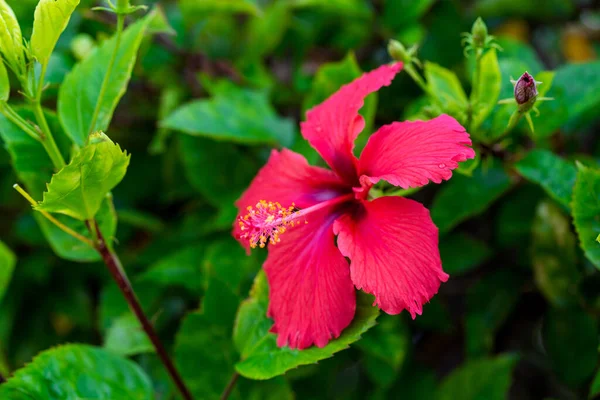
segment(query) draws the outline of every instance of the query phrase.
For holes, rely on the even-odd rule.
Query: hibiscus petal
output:
[[[461,125],[453,118],[447,115],[442,115],[429,121],[397,122],[383,126],[369,138],[368,142],[360,157],[359,168],[362,183],[376,184],[381,178],[392,184],[403,188],[416,187],[427,184],[430,180],[436,183],[449,179],[452,175],[452,170],[458,166],[458,162],[464,161],[475,157],[475,151],[469,147],[471,143],[469,135]]]
[[[278,202],[284,207],[291,206],[293,202],[298,208],[305,208],[315,204],[338,196],[342,193],[348,192],[347,186],[343,183],[335,173],[327,169],[311,166],[303,156],[292,151],[285,149],[280,152],[273,150],[267,164],[261,169],[248,188],[236,203],[239,210],[239,215],[245,215],[247,206],[254,206],[261,200]],[[237,238],[241,232],[237,221],[234,225],[233,235]],[[239,241],[249,250],[249,243],[245,240]]]
[[[413,318],[422,312],[422,305],[430,300],[437,292],[441,283],[448,279],[448,275],[443,272],[438,247],[438,230],[431,220],[428,209],[417,202],[402,197],[382,197],[370,202],[362,202],[353,213],[343,215],[334,223],[334,231],[338,236],[337,245],[342,254],[350,258],[351,278],[357,288],[375,296],[375,304],[388,314],[397,314],[406,308]]]
[[[348,182],[352,184],[357,184],[356,165],[356,159],[353,154],[354,141],[364,127],[364,121],[358,112],[364,103],[364,98],[370,93],[390,84],[393,78],[402,68],[402,62],[391,65],[384,65],[370,72],[364,74],[352,82],[343,86],[335,93],[322,103],[316,106],[307,112],[307,120],[301,124],[302,134],[319,153],[328,164],[335,171]]]
[[[270,288],[270,298],[268,316],[275,320],[271,331],[277,333],[277,343],[279,347],[287,345],[292,348],[304,349],[313,345],[323,347],[333,338],[337,338],[353,319],[356,306],[354,287],[351,280],[347,261],[335,246],[335,241],[332,224],[339,214],[333,214],[331,208],[311,215],[308,224],[292,228],[281,236],[281,242],[275,245],[270,245],[268,257],[264,265]]]

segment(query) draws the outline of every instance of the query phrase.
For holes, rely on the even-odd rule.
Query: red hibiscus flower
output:
[[[355,287],[375,296],[375,304],[388,314],[397,314],[406,308],[414,318],[448,278],[442,269],[438,246],[438,231],[425,207],[419,203],[405,198],[390,196],[369,200],[369,189],[380,180],[405,188],[422,186],[431,181],[437,183],[450,178],[458,163],[475,156],[468,133],[455,119],[444,114],[430,121],[398,122],[383,126],[371,136],[359,159],[353,155],[354,141],[364,127],[364,119],[358,114],[366,95],[388,85],[402,67],[401,63],[379,67],[346,85],[321,104],[308,111],[306,121],[301,124],[302,135],[330,166],[331,170],[309,165],[303,156],[289,150],[273,151],[268,161],[236,204],[240,211],[233,234],[247,249],[268,246],[268,257],[264,265],[270,288],[269,316],[275,321],[271,331],[278,335],[277,345],[301,349],[314,345],[322,347],[349,325],[355,314]]]

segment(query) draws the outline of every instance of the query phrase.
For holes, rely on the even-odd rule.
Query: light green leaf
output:
[[[600,232],[600,171],[582,166],[577,173],[577,178],[573,193],[572,212],[573,220],[579,239],[580,245],[588,259],[600,270],[600,245],[596,240]]]
[[[154,396],[151,381],[135,363],[112,354],[104,350],[90,346],[69,344],[45,351],[36,356],[33,361],[18,371],[4,384],[0,386],[0,398],[15,400],[75,400],[88,399],[109,400],[120,399],[143,400],[152,400]]]
[[[66,27],[70,19],[71,15],[79,3],[79,0],[40,0],[35,10],[34,19],[33,30],[30,43],[32,55],[43,65],[47,64],[57,42],[60,36]]]
[[[0,0],[0,52],[8,62],[8,63],[12,68],[22,72],[22,68],[24,65],[23,41],[20,27],[16,17],[11,7],[7,4],[5,0]]]
[[[36,200],[41,199],[44,191],[53,174],[53,164],[41,144],[27,135],[0,114],[0,136],[3,140],[10,155],[13,167],[20,182],[24,183],[28,191]],[[40,213],[35,212],[34,216],[46,238],[57,255],[68,260],[79,261],[94,261],[100,258],[99,254],[93,249],[69,235],[44,218]],[[103,201],[96,219],[105,238],[111,243],[115,233],[117,222],[111,197]],[[46,117],[57,142],[60,144],[68,141],[59,125],[56,115],[45,111]],[[58,215],[57,219],[77,232],[85,236],[90,234],[84,223],[62,215]],[[18,113],[27,120],[35,120],[33,114],[25,109],[17,109]]]
[[[194,18],[205,16],[216,13],[241,13],[254,15],[259,14],[261,10],[253,0],[224,0],[220,1],[202,0],[181,0],[180,5],[183,14],[187,17]]]
[[[37,210],[64,214],[83,221],[92,219],[99,210],[102,202],[107,195],[124,177],[129,164],[130,156],[104,134],[100,132],[90,136],[90,144],[77,153],[68,165],[52,177],[41,203],[34,208]]]
[[[471,127],[471,131],[476,131],[483,122],[492,111],[496,105],[500,93],[502,78],[495,49],[491,49],[482,56],[480,62],[480,70],[473,83],[473,90],[470,97],[473,113]]]
[[[543,329],[543,336],[544,346],[554,370],[561,379],[566,383],[573,386],[579,386],[589,378],[593,373],[597,363],[598,353],[598,326],[596,320],[579,308],[572,308],[568,309],[550,309],[545,319]]]
[[[58,99],[58,115],[67,135],[79,146],[84,146],[89,134],[93,132],[107,130],[118,102],[125,93],[135,63],[138,50],[147,28],[153,18],[159,17],[158,13],[153,11],[148,15],[130,26],[123,32],[115,61],[110,78],[110,83],[101,97],[100,95],[102,85],[116,42],[115,37],[105,41],[89,57],[78,63],[66,77],[60,88]],[[94,111],[98,105],[99,109],[98,119],[91,126]]]
[[[452,276],[465,273],[479,266],[493,255],[493,250],[484,242],[462,233],[452,235],[445,236],[440,239],[440,254],[444,271]]]
[[[113,320],[112,324],[106,333],[106,337],[104,343],[104,348],[112,352],[121,356],[130,356],[144,353],[153,352],[154,348],[149,338],[143,330],[141,324],[132,313],[127,313]]]
[[[567,209],[570,207],[573,187],[575,183],[576,173],[575,167],[572,163],[568,162],[546,150],[537,149],[530,152],[521,160],[515,166],[516,170],[524,177],[540,185],[552,198],[556,200]]]
[[[280,42],[288,27],[291,21],[292,15],[289,2],[274,2],[265,9],[263,13],[250,20],[246,28],[246,32],[244,36],[246,43],[243,50],[245,58],[252,59],[257,59],[266,55],[272,52]]]
[[[3,61],[0,58],[0,103],[8,101],[10,94],[10,83],[6,68]],[[0,107],[2,107],[1,103]]]
[[[495,161],[491,163],[482,163],[474,172],[471,178],[461,175],[456,175],[441,188],[434,200],[431,210],[431,216],[441,232],[447,232],[461,222],[486,210],[494,201],[505,193],[511,186],[510,179],[499,162]]]
[[[0,304],[11,280],[14,269],[16,262],[16,257],[12,251],[0,240]]]
[[[241,375],[251,379],[267,379],[283,374],[287,371],[302,365],[312,364],[332,356],[360,339],[361,335],[373,326],[379,313],[378,309],[372,306],[372,299],[366,295],[360,294],[357,298],[357,308],[353,322],[344,330],[339,338],[331,341],[323,348],[313,347],[302,350],[297,350],[286,347],[281,348],[276,345],[276,334],[268,332],[273,322],[266,316],[268,301],[268,285],[263,271],[257,277],[249,299],[245,300],[238,311],[234,331],[234,343],[241,356],[241,360],[236,364],[235,368]]]
[[[437,400],[451,400],[455,399],[468,400],[506,400],[511,383],[511,377],[513,369],[518,359],[515,355],[507,354],[509,355],[501,355],[494,358],[480,360],[467,362],[455,370],[448,376],[444,380],[438,389]]]
[[[569,220],[555,204],[544,200],[538,207],[532,227],[532,261],[536,285],[549,302],[556,306],[564,306],[570,304],[578,304],[579,299],[578,286],[581,277],[577,267],[576,240],[571,228],[571,224]]]
[[[180,107],[162,121],[161,127],[176,130],[195,136],[202,136],[223,141],[230,141],[247,144],[263,144],[288,146],[292,144],[295,134],[295,128],[292,121],[278,116],[270,103],[267,92],[240,88],[228,82],[223,82],[215,88],[216,94],[209,100],[197,100]]]
[[[458,78],[454,72],[439,65],[431,62],[425,62],[424,73],[427,81],[427,85],[435,98],[434,98],[444,110],[453,115],[459,114],[468,106],[468,100],[463,88]],[[460,120],[462,118],[456,118]]]
[[[520,287],[522,283],[517,274],[507,269],[502,269],[484,278],[468,289],[467,296],[467,307],[465,327],[466,353],[469,358],[477,358],[486,356],[493,351],[495,334],[511,313],[519,300]]]

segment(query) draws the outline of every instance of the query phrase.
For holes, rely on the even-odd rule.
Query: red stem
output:
[[[189,390],[186,386],[170,357],[164,347],[149,320],[145,314],[122,267],[117,255],[110,250],[107,246],[100,230],[96,222],[96,233],[98,240],[96,245],[96,249],[99,253],[130,307],[141,324],[146,334],[151,341],[158,355],[169,374],[171,378],[185,400],[194,400]]]

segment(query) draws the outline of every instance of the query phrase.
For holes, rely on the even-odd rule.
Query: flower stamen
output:
[[[241,231],[240,238],[248,240],[252,249],[257,247],[264,248],[268,242],[273,245],[281,241],[280,235],[286,232],[287,228],[295,226],[301,223],[298,219],[298,211],[293,203],[290,207],[283,207],[279,202],[268,202],[264,200],[260,200],[254,207],[250,206],[247,207],[247,215],[238,217],[238,223]]]

